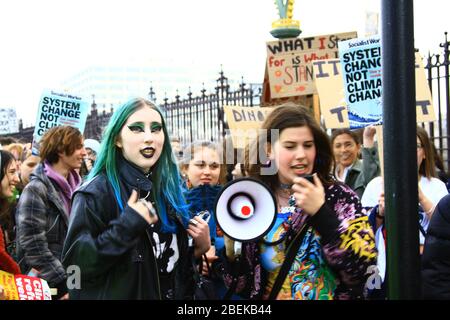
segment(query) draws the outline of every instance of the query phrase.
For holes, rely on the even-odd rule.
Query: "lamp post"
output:
[[[388,296],[390,300],[407,299],[420,299],[420,291],[419,225],[417,211],[418,198],[416,140],[416,122],[415,79],[413,4],[413,0],[400,0],[396,1],[382,0],[382,71],[383,90],[382,94],[383,104],[384,171],[385,175],[384,185],[386,206],[385,211],[387,238],[387,246]]]

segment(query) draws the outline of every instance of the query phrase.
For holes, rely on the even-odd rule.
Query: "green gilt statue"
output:
[[[277,20],[272,23],[272,30],[270,33],[276,38],[282,39],[283,38],[290,38],[297,37],[301,33],[300,26],[300,21],[292,19],[293,15],[293,10],[294,0],[275,0],[274,2],[278,9],[280,19]]]

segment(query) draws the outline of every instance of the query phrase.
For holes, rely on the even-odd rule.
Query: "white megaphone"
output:
[[[263,236],[270,231],[276,220],[277,210],[276,202],[275,198],[266,185],[261,182],[251,178],[241,178],[232,181],[225,185],[218,195],[216,201],[214,214],[216,222],[222,231],[230,238],[236,241],[245,242],[255,240]]]

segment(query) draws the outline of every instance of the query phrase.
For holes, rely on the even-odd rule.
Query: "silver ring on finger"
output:
[[[156,215],[156,210],[151,206],[149,202],[144,199],[139,199],[139,201],[145,205],[148,210],[151,217],[157,216]]]
[[[189,223],[195,226],[199,225],[198,224],[198,220],[197,222],[195,219],[191,219],[190,218]]]

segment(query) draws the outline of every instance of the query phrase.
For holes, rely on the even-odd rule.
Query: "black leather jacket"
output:
[[[427,232],[422,259],[422,273],[423,295],[424,299],[429,299],[450,300],[450,209],[450,195],[446,195],[438,203],[431,219]]]
[[[108,182],[105,172],[83,185],[74,195],[68,233],[63,251],[63,264],[67,267],[71,265],[79,266],[81,275],[81,288],[71,288],[70,281],[72,275],[68,274],[69,294],[71,299],[161,299],[160,280],[156,261],[151,244],[152,231],[147,222],[135,211],[126,204],[133,188],[146,192],[151,191],[151,181],[136,167],[121,157],[118,161],[119,177],[122,200],[125,206],[122,213],[115,199],[112,185]],[[174,299],[188,299],[192,297],[193,285],[192,258],[193,251],[188,246],[187,232],[176,218],[178,227],[177,239],[180,257],[174,270]]]

